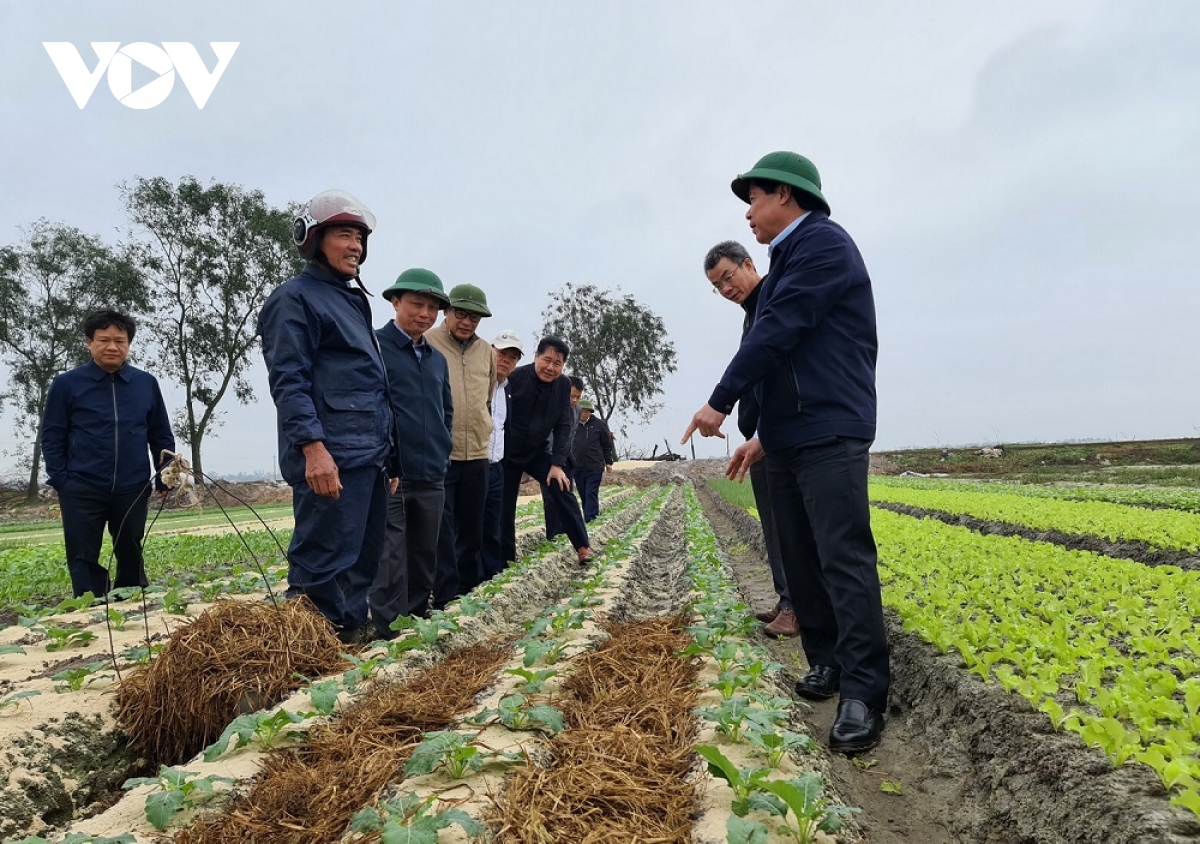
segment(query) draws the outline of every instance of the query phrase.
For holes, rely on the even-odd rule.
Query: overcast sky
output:
[[[137,3],[111,2],[5,3],[0,9],[6,45],[0,56],[0,140],[6,170],[0,200],[0,244],[20,241],[20,227],[44,216],[117,241],[127,228],[115,185],[136,176],[213,178],[262,190],[278,206],[335,186],[357,195],[378,217],[363,282],[378,292],[409,266],[430,267],[449,285],[470,281],[485,289],[495,316],[481,324],[487,338],[508,327],[533,340],[548,293],[570,282],[622,287],[664,318],[681,365],[665,384],[664,410],[628,439],[646,447],[679,437],[737,347],[741,311],[710,293],[700,265],[707,248],[725,238],[741,239],[765,268],[765,249],[754,243],[729,181],[769,150],[794,149],[817,163],[834,216],[856,239],[873,278],[880,335],[878,449],[976,442],[1196,436],[1200,426],[1195,344],[1200,170],[1200,17],[1193,2],[822,3],[806,2],[375,2]],[[103,80],[80,111],[41,44],[72,41],[90,69],[97,62],[88,41],[192,42],[211,69],[211,40],[241,43],[203,111],[178,80],[162,105],[139,111],[118,103]],[[260,361],[252,375],[259,401],[247,408],[227,403],[225,425],[204,451],[209,472],[271,470],[275,444],[273,411]],[[724,441],[697,440],[698,456],[725,454]],[[392,313],[381,298],[373,304],[379,325]]]

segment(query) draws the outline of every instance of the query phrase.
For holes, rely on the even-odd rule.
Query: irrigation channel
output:
[[[536,505],[519,512],[519,560],[501,575],[396,639],[347,654],[322,674],[296,678],[276,700],[243,691],[221,730],[188,740],[178,759],[133,739],[114,713],[114,699],[127,700],[143,660],[169,657],[134,653],[147,637],[140,621],[112,634],[124,680],[109,671],[86,675],[70,690],[52,652],[41,676],[12,677],[0,661],[0,740],[0,834],[6,841],[127,842],[469,842],[832,842],[1200,842],[1200,831],[1141,778],[1130,777],[1075,739],[1055,732],[1022,699],[987,686],[889,618],[895,686],[883,745],[855,762],[823,749],[834,704],[807,705],[791,696],[791,684],[805,669],[797,640],[765,640],[747,612],[773,600],[758,521],[676,470],[665,468],[605,494],[602,513],[590,532],[605,552],[597,563],[581,568],[569,546],[544,542]],[[272,611],[261,589],[214,604],[192,602],[185,617],[154,611],[151,644],[180,641],[191,617],[236,606]],[[56,620],[99,635],[77,650],[91,664],[110,652],[104,620],[81,613]],[[0,629],[0,643],[44,649],[46,638]],[[698,482],[704,466],[685,470]]]

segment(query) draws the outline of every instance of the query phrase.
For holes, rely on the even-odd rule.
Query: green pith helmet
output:
[[[486,294],[478,287],[470,284],[460,284],[449,290],[449,307],[479,314],[486,318],[492,316],[487,304]]]
[[[586,410],[589,411],[594,411],[594,407],[593,403],[589,400],[585,399],[581,399],[577,405],[580,411]]]
[[[449,305],[450,299],[444,291],[443,283],[437,275],[431,271],[421,268],[412,268],[401,273],[393,284],[381,293],[382,297],[391,300],[404,291],[424,293],[437,299],[440,307],[444,308]]]
[[[749,203],[750,180],[759,179],[788,184],[797,190],[802,196],[797,197],[803,207],[807,207],[804,201],[806,198],[815,202],[816,207],[828,214],[831,208],[821,192],[821,182],[818,170],[810,160],[796,153],[787,151],[776,151],[763,156],[752,169],[737,176],[731,184],[732,191],[744,202]]]

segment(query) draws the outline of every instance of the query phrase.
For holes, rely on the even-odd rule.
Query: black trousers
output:
[[[861,700],[872,708],[885,712],[890,682],[888,645],[884,623],[876,549],[871,528],[867,484],[870,441],[831,437],[767,455],[770,496],[788,587],[796,606],[804,652],[810,665],[832,665],[841,669],[841,698]]]
[[[397,635],[389,626],[401,615],[428,616],[434,581],[439,534],[443,516],[444,491],[442,482],[424,483],[402,481],[400,488],[388,499],[386,532],[383,553],[369,596],[369,607],[378,635],[390,639]]]
[[[481,562],[484,578],[489,579],[500,573],[506,565],[502,550],[502,515],[503,507],[504,469],[502,460],[489,465],[488,476],[488,491],[485,504],[484,527],[481,551]]]
[[[771,508],[771,500],[766,461],[760,460],[752,465],[749,471],[753,494],[760,519],[769,566],[772,575],[773,587],[779,599],[778,603],[784,608],[792,606],[791,600],[784,571],[775,521]]]
[[[93,487],[77,479],[68,479],[58,492],[67,560],[74,596],[78,597],[89,591],[97,598],[106,595],[110,587],[110,579],[107,565],[101,565],[99,559],[105,526],[112,538],[117,567],[114,587],[148,586],[141,549],[148,512],[149,483],[140,489],[122,492],[113,492]]]
[[[434,589],[434,607],[440,609],[453,599],[468,592],[483,581],[480,561],[489,463],[486,457],[478,460],[451,461],[444,483],[445,496],[442,525],[439,537]]]
[[[556,484],[547,485],[545,480],[552,465],[549,454],[541,453],[525,464],[507,460],[503,462],[505,474],[502,520],[502,550],[506,561],[515,561],[515,514],[522,475],[527,473],[539,482],[547,510],[555,511],[563,530],[576,550],[591,546],[577,498],[568,490],[563,490]]]

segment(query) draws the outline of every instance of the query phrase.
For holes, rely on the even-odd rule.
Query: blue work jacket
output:
[[[281,284],[266,300],[257,319],[271,394],[277,409],[280,471],[285,481],[293,485],[305,482],[305,460],[301,447],[310,442],[322,441],[339,469],[382,467],[395,460],[385,369],[377,344],[365,293],[320,265],[309,262],[299,275]]]

